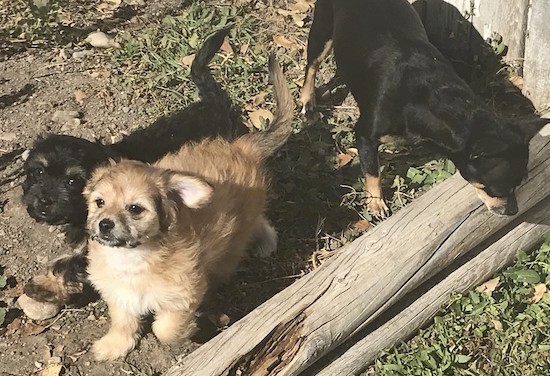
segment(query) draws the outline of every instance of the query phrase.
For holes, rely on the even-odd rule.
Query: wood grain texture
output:
[[[513,221],[515,217],[501,217],[490,214],[480,202],[469,185],[458,175],[440,184],[357,240],[342,248],[340,252],[316,270],[302,278],[257,308],[244,318],[189,355],[181,359],[166,375],[172,376],[181,375],[208,376],[240,374],[245,375],[296,375],[369,323],[397,300],[420,285],[424,281]],[[550,195],[550,139],[537,136],[531,144],[530,178],[517,190],[520,215]]]
[[[450,274],[391,319],[361,339],[325,368],[314,373],[318,376],[342,376],[357,375],[364,371],[380,352],[399,342],[411,337],[437,313],[440,307],[447,302],[450,295],[455,292],[463,293],[489,279],[495,272],[512,263],[519,250],[530,250],[541,242],[550,232],[550,197],[530,210],[516,227],[494,243],[484,249],[474,258],[464,263]]]
[[[532,0],[531,9],[529,17],[527,33],[527,38],[525,46],[524,77],[524,94],[529,97],[537,109],[542,110],[546,110],[550,109],[550,24],[550,5],[548,0]]]
[[[474,8],[474,16],[472,20],[474,26],[485,40],[489,38],[494,31],[503,37],[503,42],[508,48],[508,52],[505,58],[508,61],[520,61],[524,58],[525,42],[525,36],[527,25],[527,19],[530,0],[502,0],[498,1],[476,0]]]

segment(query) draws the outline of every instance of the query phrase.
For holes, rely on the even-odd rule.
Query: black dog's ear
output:
[[[543,118],[535,117],[537,118],[530,117],[526,117],[522,118],[518,118],[513,120],[514,124],[523,136],[524,143],[528,143],[531,138],[533,138],[536,133],[542,129],[545,125],[550,123],[550,118]]]

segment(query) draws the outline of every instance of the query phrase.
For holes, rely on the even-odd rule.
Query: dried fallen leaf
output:
[[[495,329],[498,331],[502,331],[503,329],[503,325],[501,321],[494,319],[492,320],[491,320],[493,324]]]
[[[294,22],[298,27],[302,27],[305,25],[305,21],[304,21],[307,16],[306,14],[294,14],[293,13],[292,18]]]
[[[12,321],[12,322],[7,325],[7,330],[6,335],[9,335],[17,333],[20,329],[22,325],[22,320],[19,316]]]
[[[370,222],[367,220],[363,219],[358,221],[353,224],[353,228],[358,231],[361,232],[363,232],[370,228],[371,226]]]
[[[294,11],[301,12],[303,13],[308,11],[310,7],[310,6],[307,2],[303,1],[296,1],[296,2],[289,5],[289,9]]]
[[[249,48],[249,44],[247,43],[245,43],[241,45],[240,49],[240,53],[242,54],[246,54],[246,52],[247,52]]]
[[[185,56],[180,59],[180,63],[183,65],[188,66],[190,66],[194,60],[195,56],[195,54],[192,54]]]
[[[121,5],[122,1],[123,0],[106,0],[97,6],[98,10],[102,12],[111,12],[115,10]]]
[[[262,129],[262,119],[264,119],[270,121],[273,119],[273,115],[269,110],[263,109],[259,109],[249,113],[249,118],[253,126],[258,129]]]
[[[338,161],[338,166],[341,167],[342,167],[348,164],[353,158],[353,156],[349,154],[345,153],[341,153],[337,155]]]
[[[275,35],[277,36],[273,36],[273,41],[278,45],[285,48],[289,49],[293,47],[294,45],[294,43],[283,35]]]
[[[88,96],[81,90],[79,89],[74,92],[75,98],[75,99],[79,104],[83,104],[84,103],[84,99]]]
[[[39,376],[59,376],[63,367],[63,365],[59,363],[55,364],[51,364],[47,366],[39,372]]]
[[[22,325],[21,331],[22,335],[28,336],[37,335],[43,332],[46,328],[44,326],[28,321],[23,327]]]
[[[104,33],[100,31],[96,31],[89,34],[85,40],[88,43],[92,46],[98,48],[109,48],[113,47],[120,48],[120,45],[113,39],[108,36]]]
[[[546,284],[542,283],[538,283],[534,288],[534,292],[532,298],[531,296],[531,301],[532,303],[536,303],[540,301],[545,293],[548,291]]]
[[[72,354],[69,354],[68,357],[74,362],[81,356],[87,353],[87,350],[83,350]]]
[[[496,288],[499,282],[500,278],[499,276],[488,281],[477,287],[476,286],[476,291],[478,292],[482,292],[486,293],[490,295]]]
[[[522,77],[518,75],[511,75],[509,78],[509,82],[513,85],[518,89],[521,90],[523,89],[524,81],[523,77]]]
[[[252,101],[254,106],[259,106],[265,103],[265,97],[267,94],[266,92],[262,92],[258,94],[257,94],[254,96]]]
[[[228,41],[226,38],[220,47],[220,50],[225,52],[228,53],[232,54],[234,52],[232,47]]]

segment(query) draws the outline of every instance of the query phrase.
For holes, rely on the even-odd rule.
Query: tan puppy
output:
[[[294,106],[287,84],[275,59],[270,57],[269,66],[277,102],[277,111],[269,130],[243,136],[232,142],[216,139],[184,146],[176,153],[165,157],[153,165],[127,160],[96,170],[84,192],[88,202],[89,258],[88,277],[108,304],[111,317],[111,328],[107,334],[93,345],[93,350],[98,360],[113,360],[126,354],[136,345],[141,315],[154,313],[153,332],[162,343],[173,343],[190,336],[196,330],[195,313],[208,290],[224,281],[234,272],[247,247],[256,241],[260,253],[270,253],[276,249],[276,233],[264,216],[268,178],[264,161],[284,143],[291,133],[292,114]]]

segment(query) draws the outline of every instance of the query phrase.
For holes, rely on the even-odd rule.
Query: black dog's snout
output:
[[[99,228],[101,233],[105,233],[111,230],[115,227],[115,224],[111,219],[105,218],[99,222]]]
[[[40,204],[45,205],[43,206],[48,206],[52,204],[52,199],[50,197],[42,195],[42,196],[39,197],[39,200]]]

